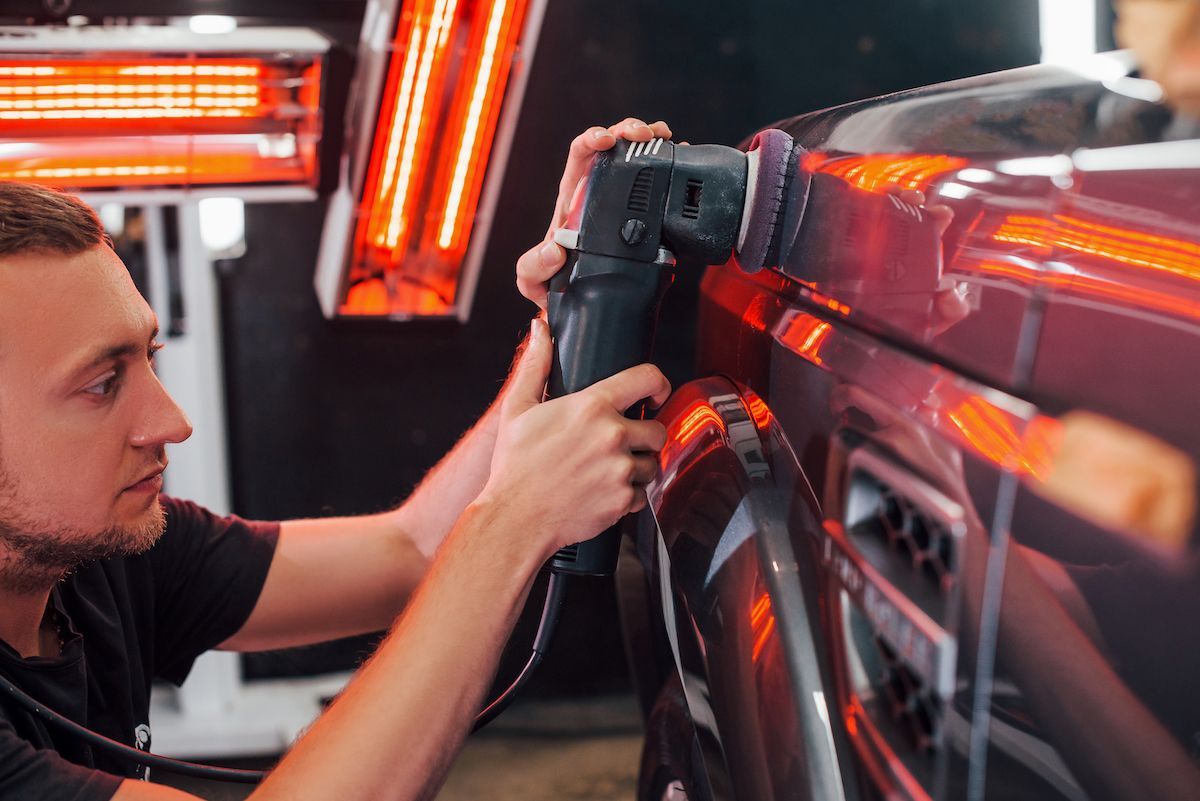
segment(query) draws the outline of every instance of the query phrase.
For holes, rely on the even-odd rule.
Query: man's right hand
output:
[[[502,402],[500,424],[489,481],[477,501],[491,504],[519,521],[538,538],[547,558],[559,548],[594,537],[624,516],[646,506],[644,487],[657,473],[657,453],[666,442],[666,428],[658,421],[626,419],[623,414],[630,406],[648,397],[655,406],[663,404],[670,393],[670,384],[658,368],[648,364],[635,366],[571,395],[542,402],[552,359],[550,329],[541,318],[533,320],[531,337]]]

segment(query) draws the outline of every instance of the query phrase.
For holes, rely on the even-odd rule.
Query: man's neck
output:
[[[47,651],[47,646],[41,635],[42,623],[45,615],[51,587],[31,593],[14,593],[0,585],[0,638],[24,658],[36,656],[58,656]]]

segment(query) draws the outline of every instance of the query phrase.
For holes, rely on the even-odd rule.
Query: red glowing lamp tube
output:
[[[381,51],[376,30],[365,29],[360,50],[363,55],[346,128],[361,135],[348,144],[341,185],[330,204],[316,278],[317,291],[326,316],[413,317],[467,317],[495,194],[506,156],[527,70],[539,26],[546,0],[378,0],[366,16],[390,27],[390,47]]]
[[[72,189],[186,188],[252,184],[316,186],[321,120],[321,74],[328,41],[308,29],[254,28],[217,36],[161,27],[58,29],[28,28],[0,43],[0,180],[30,181]]]

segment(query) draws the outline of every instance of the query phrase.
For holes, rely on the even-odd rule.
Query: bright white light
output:
[[[294,158],[297,152],[296,138],[294,134],[287,133],[285,134],[264,134],[259,137],[256,144],[259,155],[264,158],[287,159]]]
[[[957,172],[956,176],[959,180],[971,183],[989,183],[996,179],[995,173],[990,170],[978,168],[965,168]]]
[[[99,206],[97,210],[98,215],[106,232],[113,237],[120,237],[124,230],[125,210],[123,205],[116,203],[104,203]]]
[[[1068,64],[1095,54],[1097,49],[1095,0],[1039,0],[1039,13],[1041,56],[1041,63]]]
[[[996,170],[1009,175],[1020,176],[1041,176],[1050,177],[1068,175],[1072,172],[1073,164],[1070,156],[1060,154],[1055,156],[1030,157],[1004,160],[997,163]]]
[[[1193,139],[1171,142],[1158,142],[1146,144],[1122,146],[1090,150],[1084,149],[1075,152],[1073,159],[1076,168],[1083,171],[1113,171],[1175,169],[1200,169],[1200,140]]]
[[[236,258],[245,252],[245,231],[244,200],[237,198],[206,198],[199,201],[199,218],[201,238],[211,258]]]
[[[953,182],[944,182],[937,190],[940,197],[960,199],[964,198],[976,191],[968,186]]]
[[[238,27],[236,19],[230,16],[218,15],[198,15],[188,18],[188,27],[193,33],[202,34],[223,34],[232,32]]]

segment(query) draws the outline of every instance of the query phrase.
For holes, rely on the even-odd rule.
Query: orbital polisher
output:
[[[555,240],[568,251],[565,265],[550,282],[547,309],[556,350],[546,395],[553,397],[575,392],[628,368],[650,360],[659,308],[665,291],[672,283],[677,262],[702,265],[730,263],[751,274],[778,259],[782,231],[800,219],[807,190],[796,169],[800,149],[785,132],[769,128],[753,138],[746,152],[720,145],[682,145],[659,139],[642,142],[618,141],[613,148],[597,154],[568,214],[567,224],[556,232]],[[620,523],[595,538],[560,550],[550,562],[552,573],[604,576],[615,572],[620,536]],[[643,410],[636,407],[629,414],[640,416]]]

